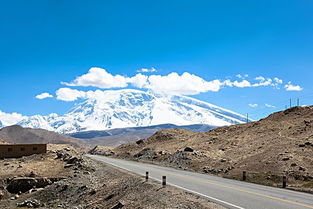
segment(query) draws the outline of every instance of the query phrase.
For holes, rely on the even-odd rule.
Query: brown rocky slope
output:
[[[63,144],[70,144],[78,146],[78,145],[83,143],[82,139],[78,139],[71,137],[59,134],[54,132],[41,129],[24,128],[20,126],[16,125],[12,125],[14,126],[3,127],[5,128],[0,129],[0,139],[4,140],[9,143],[21,144],[28,143],[42,143]]]
[[[312,191],[313,187],[313,106],[296,107],[272,114],[266,118],[259,121],[244,124],[218,128],[205,133],[197,133],[189,131],[176,129],[170,129],[159,131],[151,137],[144,140],[140,140],[136,142],[122,145],[112,150],[117,157],[125,158],[142,161],[148,161],[168,166],[201,172],[220,175],[225,177],[236,178],[241,178],[242,172],[247,171],[249,181],[266,184],[280,186],[282,175],[287,175],[289,184],[298,189]]]

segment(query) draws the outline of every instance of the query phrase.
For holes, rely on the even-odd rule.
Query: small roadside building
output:
[[[29,155],[46,153],[47,151],[47,144],[0,144],[0,159],[7,158],[17,158],[25,156],[29,156]]]

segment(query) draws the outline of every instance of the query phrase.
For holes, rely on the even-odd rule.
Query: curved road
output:
[[[149,171],[149,177],[160,182],[163,175],[167,176],[167,184],[204,197],[214,202],[229,208],[244,209],[287,209],[300,208],[302,209],[309,208],[313,209],[313,195],[289,190],[271,187],[233,180],[197,173],[185,171],[144,163],[111,158],[102,156],[92,155],[86,155],[89,157],[96,160],[101,161],[116,167],[144,176],[146,171]]]

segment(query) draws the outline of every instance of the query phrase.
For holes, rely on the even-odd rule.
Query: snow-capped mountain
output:
[[[192,98],[184,96],[163,95],[150,92],[146,92],[137,90],[123,89],[125,90],[118,90],[106,91],[75,106],[68,112],[62,116],[55,114],[51,114],[47,116],[36,115],[28,117],[24,116],[17,124],[24,127],[41,128],[62,133],[71,133],[92,130],[104,130],[116,128],[147,126],[172,123],[171,124],[179,125],[204,124],[215,126],[221,126],[241,123],[246,122],[246,118],[236,113],[202,101]]]

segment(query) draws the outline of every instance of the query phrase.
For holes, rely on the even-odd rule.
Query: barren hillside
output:
[[[119,157],[143,161],[151,161],[165,165],[179,168],[220,175],[233,178],[240,178],[242,171],[247,171],[249,180],[261,183],[270,184],[277,184],[281,182],[281,175],[287,175],[290,183],[297,187],[313,189],[313,161],[312,157],[313,149],[313,106],[307,107],[296,107],[273,114],[266,118],[256,122],[219,128],[210,131],[205,133],[197,133],[184,130],[170,129],[159,131],[151,137],[147,139],[119,146],[112,151]]]
[[[2,139],[10,143],[43,143],[64,144],[70,144],[77,145],[83,142],[82,141],[82,140],[67,136],[61,135],[57,133],[41,129],[37,129],[25,128],[22,127],[17,125],[12,125],[14,126],[3,127],[5,128],[0,129],[0,139]]]

